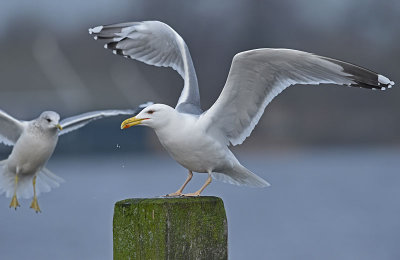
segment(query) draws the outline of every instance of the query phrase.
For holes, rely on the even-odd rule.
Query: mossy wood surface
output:
[[[141,199],[128,199],[115,203],[113,226],[113,247],[114,259],[141,259],[150,260],[169,259],[173,260],[178,259],[215,259],[227,259],[227,221],[223,201],[216,197],[195,197],[191,198],[163,198]]]

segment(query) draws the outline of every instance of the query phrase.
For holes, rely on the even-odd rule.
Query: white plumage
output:
[[[170,195],[181,195],[183,189],[192,176],[192,171],[209,173],[209,177],[205,185],[198,191],[189,195],[198,195],[211,181],[211,177],[231,183],[262,187],[270,184],[242,166],[227,146],[241,144],[251,133],[271,100],[289,86],[299,84],[315,84],[327,83],[384,90],[393,86],[394,82],[383,76],[361,67],[345,62],[300,51],[287,49],[257,49],[239,53],[234,57],[226,83],[219,97],[208,111],[203,112],[200,106],[200,98],[195,70],[188,49],[181,36],[166,24],[156,21],[146,21],[100,26],[88,30],[97,39],[108,41],[105,47],[116,53],[151,65],[172,67],[184,78],[184,87],[175,109],[165,105],[157,104],[148,107],[136,116],[123,122],[121,127],[125,128],[140,124],[148,126],[154,129],[161,143],[174,159],[189,170],[189,177],[181,188]]]
[[[20,121],[0,110],[0,142],[14,147],[13,148],[8,158],[0,162],[0,195],[5,193],[6,197],[13,197],[10,207],[16,208],[19,204],[17,198],[23,198],[27,199],[35,197],[31,207],[40,212],[36,198],[40,193],[49,191],[53,188],[58,187],[63,180],[44,167],[46,163],[51,156],[58,141],[58,137],[64,134],[80,128],[93,121],[101,118],[120,115],[133,115],[143,108],[153,103],[147,103],[140,106],[136,109],[128,110],[107,110],[90,112],[64,119],[59,123],[60,116],[55,112],[47,111],[42,113],[38,118],[31,121]]]

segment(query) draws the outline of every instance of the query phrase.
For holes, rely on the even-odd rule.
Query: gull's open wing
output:
[[[132,22],[100,26],[89,29],[89,33],[94,35],[95,40],[100,39],[108,42],[104,47],[108,49],[112,49],[114,54],[122,55],[127,58],[135,59],[150,65],[166,67],[171,67],[179,73],[184,80],[184,87],[176,107],[179,112],[199,114],[201,113],[199,92],[196,74],[188,48],[181,36],[166,24],[158,21],[146,21],[142,22]]]
[[[82,127],[95,120],[103,118],[121,115],[133,115],[137,113],[144,108],[152,104],[152,102],[148,102],[139,106],[135,109],[119,110],[105,110],[89,112],[74,116],[61,120],[60,124],[64,130],[59,131],[59,135],[62,135],[78,129]]]
[[[312,84],[329,83],[373,89],[379,89],[384,90],[393,86],[394,82],[383,76],[376,73],[352,64],[300,51],[285,49],[257,49],[239,53],[234,57],[226,83],[219,97],[212,107],[200,117],[207,132],[224,143],[235,145],[240,144],[249,136],[261,117],[265,108],[271,100],[289,86],[297,84]]]
[[[7,114],[7,113],[1,110],[0,111],[0,143],[4,143],[6,145],[13,146],[16,142],[22,133],[24,129],[24,121],[20,121]]]

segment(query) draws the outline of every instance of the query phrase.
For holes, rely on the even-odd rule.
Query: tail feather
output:
[[[13,194],[14,189],[14,185],[15,175],[9,172],[7,167],[6,164],[6,160],[4,160],[0,162],[0,195],[4,193],[5,193],[6,197],[11,197]]]
[[[49,169],[44,168],[37,174],[36,187],[36,191],[37,195],[43,192],[49,192],[53,188],[59,187],[60,183],[65,181],[48,170]],[[6,166],[5,161],[0,161],[0,195],[4,193],[8,198],[12,197],[14,193],[15,179],[15,175],[12,171],[11,173]],[[17,197],[20,198],[28,199],[33,197],[33,186],[32,184],[33,176],[27,176],[23,175],[19,177],[17,189]]]
[[[52,188],[56,188],[60,186],[60,182],[61,183],[65,181],[60,177],[56,175],[49,170],[45,168],[43,168],[37,177],[37,186],[36,186],[38,195],[41,192],[49,192]]]
[[[234,168],[229,171],[224,171],[224,173],[214,172],[212,173],[212,177],[215,179],[228,183],[241,186],[242,185],[253,187],[266,187],[271,185],[265,180],[250,171],[240,164],[239,166],[235,166]]]

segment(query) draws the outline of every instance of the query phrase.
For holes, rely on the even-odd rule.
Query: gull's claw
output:
[[[37,197],[34,197],[31,204],[30,208],[34,209],[36,213],[37,213],[41,212],[37,199]]]
[[[196,197],[200,196],[200,192],[198,190],[197,192],[184,194],[181,194],[181,196],[186,197]]]
[[[20,205],[17,199],[17,198],[15,194],[12,198],[11,202],[9,207],[12,208],[14,208],[16,211],[17,207],[20,207]]]
[[[176,192],[165,195],[164,197],[181,197],[185,195],[183,194],[182,193],[183,189],[185,188],[188,183],[192,178],[193,174],[192,171],[189,170],[189,173],[187,178],[184,183]]]
[[[179,197],[183,195],[182,192],[178,191],[177,192],[171,193],[164,196],[165,197]]]
[[[197,191],[193,193],[182,194],[182,196],[187,197],[195,197],[200,196],[201,192],[210,184],[212,180],[211,173],[209,173],[209,175],[204,185]]]

